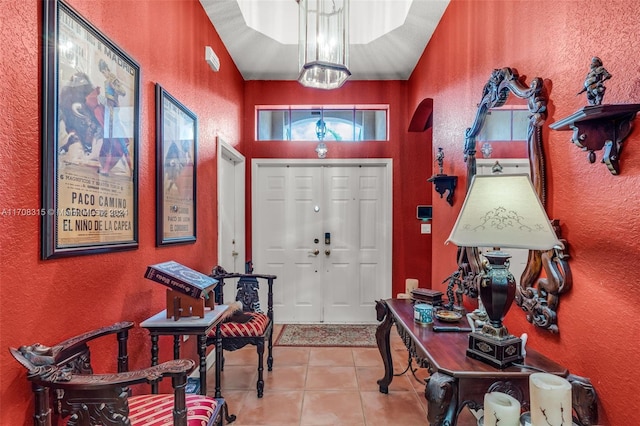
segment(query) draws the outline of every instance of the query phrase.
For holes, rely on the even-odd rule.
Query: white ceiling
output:
[[[450,0],[350,0],[350,61],[349,68],[352,73],[351,80],[405,80],[409,78],[433,33]],[[298,61],[298,3],[294,0],[199,0],[245,80],[296,80],[299,74]]]

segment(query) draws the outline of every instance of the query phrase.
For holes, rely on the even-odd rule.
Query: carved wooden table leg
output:
[[[197,335],[197,344],[198,348],[197,350],[199,357],[199,365],[200,395],[207,395],[207,372],[206,349],[206,341],[207,335]]]
[[[174,337],[173,335],[173,353],[174,359],[179,359],[180,357],[180,339],[183,337],[179,335],[175,335]]]
[[[220,324],[219,323],[216,325],[215,334],[216,338],[215,343],[215,394],[214,392],[215,398],[222,398],[221,389],[221,376],[223,360],[223,353],[222,336]],[[233,423],[236,419],[236,414],[229,414],[229,408],[228,403],[225,402],[225,406],[223,408],[223,414],[225,419],[228,423]]]
[[[457,389],[458,385],[457,380],[450,376],[436,372],[427,379],[427,385],[425,391],[425,396],[428,402],[428,411],[427,416],[430,426],[455,426],[457,422],[457,407],[458,403],[457,398]]]
[[[572,389],[572,404],[578,418],[580,425],[585,426],[589,426],[597,424],[598,420],[597,395],[595,389],[589,379],[587,378],[570,374],[566,379],[571,383]]]
[[[154,366],[158,364],[158,353],[159,349],[158,344],[158,335],[152,334],[151,337],[151,365]],[[151,390],[153,394],[157,394],[158,392],[158,384],[156,383],[152,383],[151,388]]]
[[[381,355],[385,369],[385,373],[384,377],[378,380],[379,390],[382,393],[387,394],[389,385],[393,378],[393,367],[390,346],[390,332],[393,321],[393,315],[390,314],[387,306],[384,300],[378,300],[376,303],[377,321],[385,320],[377,327],[376,336],[377,345]]]

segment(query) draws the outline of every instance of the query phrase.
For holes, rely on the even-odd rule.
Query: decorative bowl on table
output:
[[[435,313],[437,319],[444,322],[455,322],[459,321],[462,317],[463,316],[459,313],[454,311],[444,310],[440,310]]]

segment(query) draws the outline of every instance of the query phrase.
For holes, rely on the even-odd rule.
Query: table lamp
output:
[[[510,334],[502,322],[514,299],[516,290],[516,281],[508,268],[510,255],[500,248],[519,248],[533,250],[549,250],[555,247],[562,248],[528,175],[508,175],[474,176],[457,220],[449,237],[445,243],[452,242],[461,247],[493,247],[492,251],[484,253],[483,269],[479,275],[479,297],[487,313],[488,320],[483,326],[470,334],[467,356],[486,362],[498,368],[505,368],[512,364],[523,360],[521,339]]]

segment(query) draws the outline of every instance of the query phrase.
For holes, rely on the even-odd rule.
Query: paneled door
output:
[[[307,322],[356,323],[375,322],[375,300],[391,295],[391,163],[385,160],[360,164],[352,162],[315,163],[302,160],[286,164],[271,160],[254,160],[252,197],[253,201],[253,257],[256,270],[277,275],[274,304],[277,322]]]

